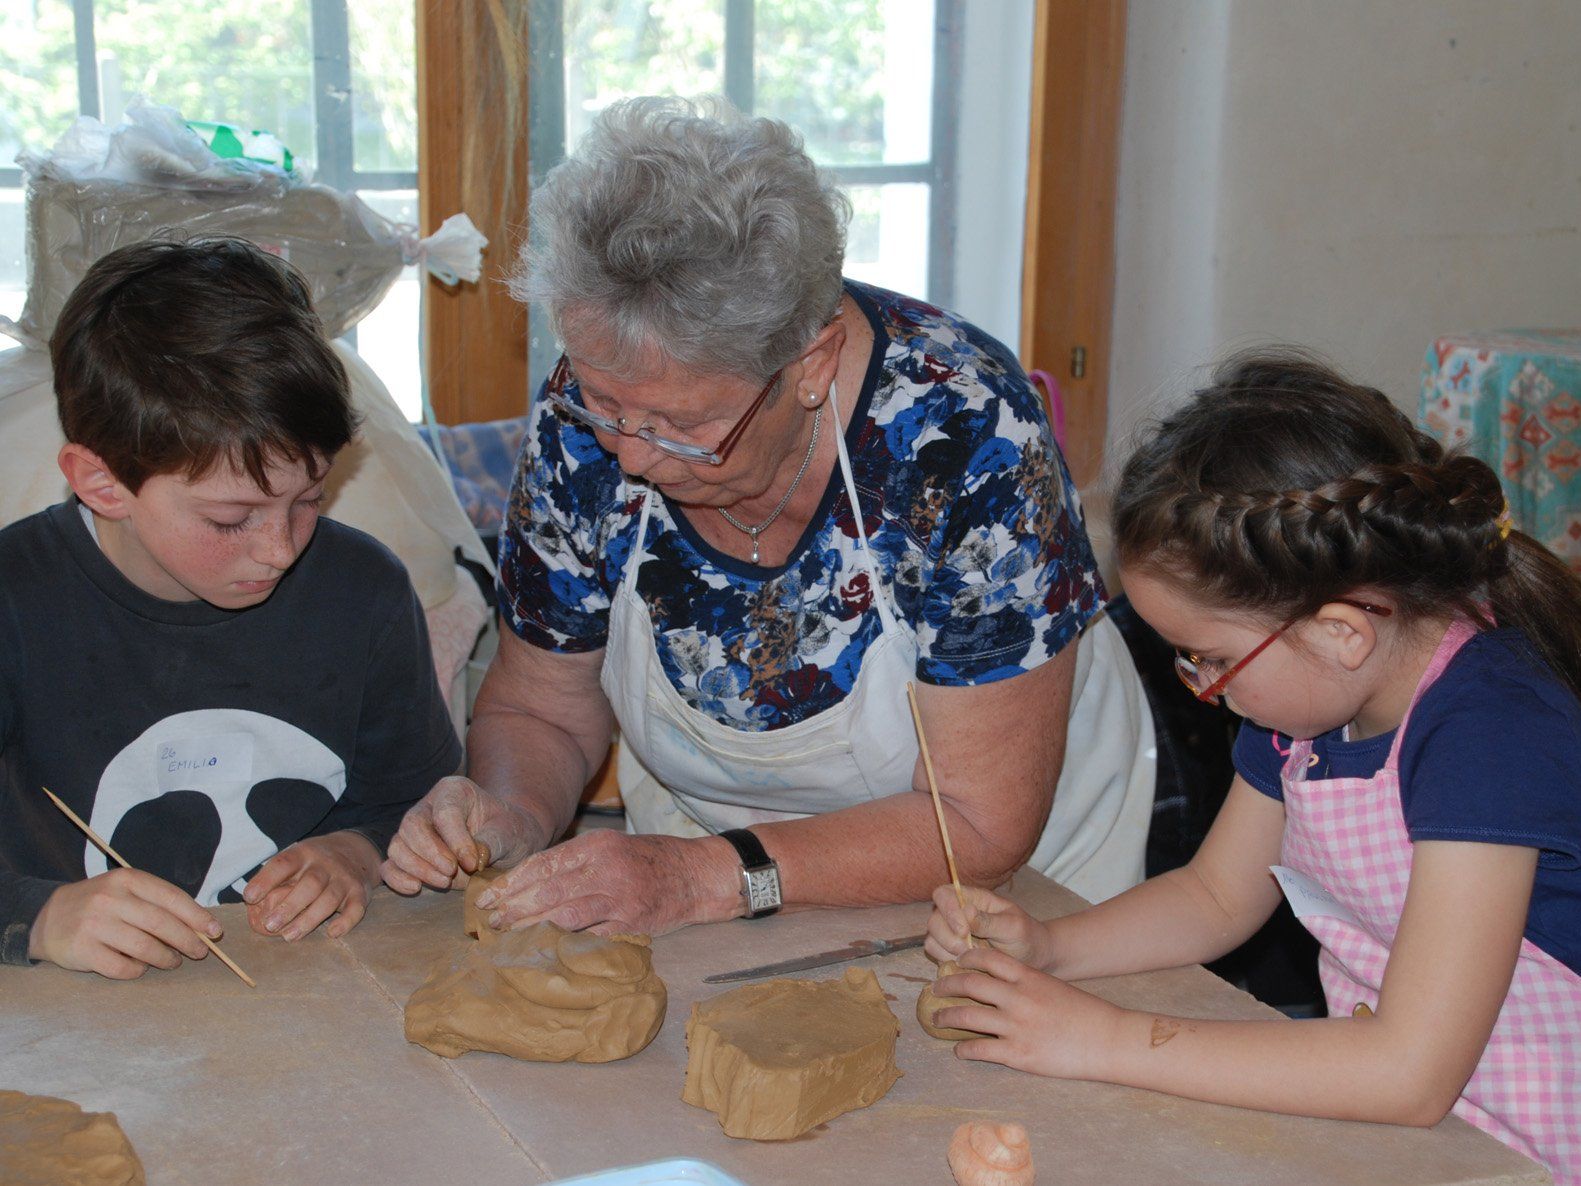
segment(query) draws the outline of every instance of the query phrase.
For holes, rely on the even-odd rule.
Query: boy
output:
[[[407,807],[460,763],[461,751],[436,682],[422,611],[401,563],[371,537],[318,516],[330,461],[356,430],[345,371],[324,337],[304,281],[286,264],[239,239],[135,244],[97,261],[65,304],[50,343],[59,412],[67,441],[57,458],[74,497],[0,531],[0,963],[47,962],[124,979],[206,954],[197,932],[217,938],[220,925],[203,906],[246,899],[254,929],[296,940],[336,913],[326,933],[342,935],[361,919],[385,848]],[[43,785],[58,794],[134,867],[116,869],[42,794]]]

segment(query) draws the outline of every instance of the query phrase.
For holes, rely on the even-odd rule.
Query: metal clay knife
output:
[[[753,979],[802,971],[873,956],[885,955],[922,946],[926,938],[926,933],[885,940],[857,940],[845,947],[789,960],[704,977],[704,983],[721,983]]]

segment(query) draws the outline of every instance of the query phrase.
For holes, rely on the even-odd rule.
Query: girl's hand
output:
[[[964,997],[980,1003],[941,1009],[935,1018],[939,1025],[981,1032],[992,1036],[957,1043],[956,1057],[995,1063],[1046,1076],[1075,1079],[1101,1079],[1109,1055],[1120,1038],[1119,1027],[1125,1011],[1041,971],[1030,969],[1002,951],[979,947],[957,957],[963,972],[939,979],[934,990],[941,996]]]
[[[338,915],[325,931],[333,939],[351,930],[364,916],[372,887],[378,883],[379,857],[373,843],[357,832],[341,831],[299,841],[270,858],[247,884],[243,896],[248,905],[248,920],[256,933],[280,936],[291,942],[304,937],[332,915]]]
[[[1050,961],[1045,926],[1016,904],[987,890],[963,886],[962,893],[971,918],[964,918],[953,885],[942,885],[933,892],[934,910],[930,918],[925,951],[937,964],[952,961],[961,962],[961,955],[968,950],[967,931],[1018,961],[1034,967],[1045,967]]]

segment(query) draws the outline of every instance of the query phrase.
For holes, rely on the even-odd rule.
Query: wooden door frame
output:
[[[425,380],[437,420],[445,423],[494,420],[524,415],[528,401],[526,310],[511,297],[504,284],[525,226],[528,195],[528,85],[527,0],[416,0],[419,212],[422,233],[431,235],[448,215],[464,211],[489,240],[479,281],[448,287],[432,277],[424,277]]]
[[[1079,485],[1088,485],[1100,474],[1106,428],[1115,274],[1115,224],[1126,27],[1126,0],[1036,0],[1020,350],[1024,365],[1053,373],[1062,387],[1067,423],[1066,459]]]

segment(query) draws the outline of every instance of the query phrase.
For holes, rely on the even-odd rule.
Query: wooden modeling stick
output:
[[[976,947],[969,926],[970,914],[967,908],[955,861],[929,750],[912,683],[907,683],[907,695],[916,732],[945,853],[952,884],[964,918],[967,922],[967,947]]]
[[[103,852],[123,868],[133,867],[123,858],[65,803],[47,788],[42,788],[51,801]],[[200,932],[199,937],[212,952],[250,988],[256,988],[256,982],[244,971],[212,940]]]

